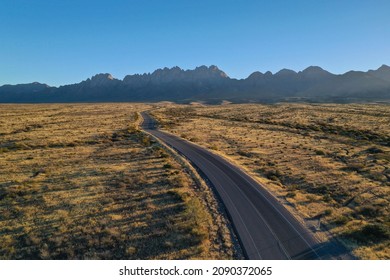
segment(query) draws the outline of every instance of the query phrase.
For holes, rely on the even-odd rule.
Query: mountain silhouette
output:
[[[7,103],[39,103],[62,102],[140,102],[173,101],[183,103],[195,101],[202,101],[208,103],[218,103],[224,100],[234,102],[269,102],[292,101],[325,102],[359,102],[390,101],[390,66],[383,65],[377,69],[365,72],[359,71],[352,71],[339,75],[333,74],[317,66],[311,66],[299,72],[287,69],[283,69],[274,74],[270,72],[254,72],[245,79],[237,79],[231,78],[216,66],[201,66],[191,70],[184,70],[178,67],[158,69],[151,73],[128,75],[122,80],[114,78],[110,73],[98,74],[79,83],[56,87],[35,82],[30,84],[6,85],[0,87],[0,102]]]

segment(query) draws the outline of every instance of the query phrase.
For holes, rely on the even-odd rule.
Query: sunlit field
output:
[[[137,126],[140,120],[138,112],[150,108],[147,104],[116,104],[12,105],[0,105],[0,258],[5,259],[227,259],[236,258],[233,247],[231,233],[215,208],[216,202],[210,192],[203,191],[181,165],[154,140],[139,130]]]
[[[292,104],[258,105],[253,104],[209,106],[198,104],[183,106],[165,104],[153,113],[160,120],[161,128],[207,148],[239,165],[258,180],[322,240],[336,238],[345,244],[356,257],[367,259],[390,259],[390,222],[389,218],[390,180],[390,106],[375,104],[368,105]]]

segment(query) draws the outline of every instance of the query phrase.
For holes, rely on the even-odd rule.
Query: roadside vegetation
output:
[[[346,105],[324,104],[287,104],[261,105],[255,104],[206,106],[199,104],[185,105],[162,104],[153,112],[163,129],[208,148],[234,162],[246,170],[260,182],[321,239],[325,241],[335,237],[346,245],[356,257],[367,259],[390,259],[390,115],[390,106],[377,104],[354,104]]]
[[[211,214],[203,196],[197,193],[198,186],[186,170],[165,150],[149,136],[138,130],[139,116],[137,112],[147,109],[147,104],[115,104],[14,105],[0,105],[0,259],[230,259],[236,257],[230,233],[226,226],[214,218],[217,213]]]

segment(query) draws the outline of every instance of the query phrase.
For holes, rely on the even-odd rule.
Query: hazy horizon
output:
[[[276,71],[271,71],[267,70],[263,71],[256,70],[251,73],[247,76],[242,78],[234,77],[227,73],[217,65],[198,65],[191,69],[187,69],[177,66],[169,67],[170,70],[175,67],[179,67],[182,71],[192,71],[197,67],[204,66],[208,67],[213,66],[217,66],[221,71],[225,72],[230,79],[235,79],[240,80],[248,78],[252,73],[257,72],[265,73],[269,71],[274,75],[275,74],[282,70],[292,70],[297,73],[298,73],[308,68],[313,66],[322,68],[324,70],[336,75],[342,75],[350,71],[359,71],[366,72],[370,70],[376,70],[382,66],[389,66],[386,64],[382,64],[375,68],[364,70],[359,70],[351,69],[345,72],[341,73],[334,73],[318,65],[310,65],[302,69],[296,70],[297,69],[282,68]],[[168,68],[166,67],[161,67],[149,72],[143,73],[128,73],[121,77],[116,76],[111,73],[106,72],[96,73],[88,77],[81,78],[79,81],[75,81],[68,84],[54,85],[48,84],[41,81],[33,81],[18,83],[21,84],[39,83],[46,84],[49,86],[56,87],[78,83],[79,83],[93,77],[93,76],[101,74],[111,74],[114,79],[122,80],[128,75],[136,75],[151,74],[155,71],[160,69]],[[0,86],[7,85],[18,85],[16,84],[11,84],[7,83],[5,84],[0,84]]]

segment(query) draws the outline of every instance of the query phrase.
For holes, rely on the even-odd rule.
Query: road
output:
[[[340,250],[330,243],[320,243],[307,228],[300,223],[283,205],[260,184],[239,168],[221,157],[212,153],[205,149],[176,136],[160,131],[156,127],[156,123],[146,112],[142,112],[143,122],[141,126],[147,132],[158,138],[176,150],[190,161],[213,186],[226,209],[247,259],[270,259],[274,260],[293,259],[325,259],[340,258]]]

